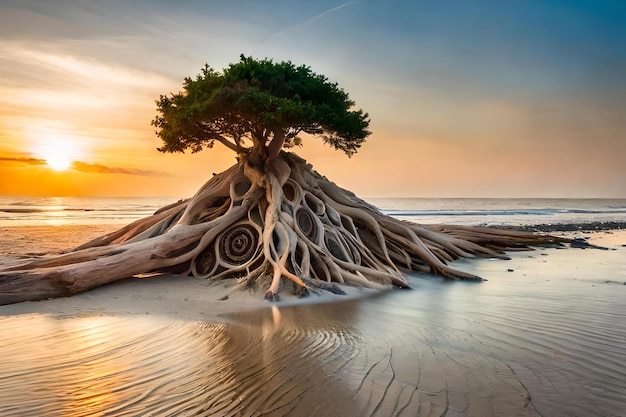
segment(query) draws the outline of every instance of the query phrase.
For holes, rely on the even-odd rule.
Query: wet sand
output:
[[[55,254],[72,249],[95,238],[119,229],[125,225],[93,225],[30,226],[1,226],[0,247],[0,264],[15,258],[27,258],[37,256],[44,256],[48,254]]]
[[[489,279],[482,283],[447,281],[433,277],[411,277],[412,290],[396,290],[379,294],[357,291],[351,300],[338,296],[269,304],[258,294],[237,291],[222,301],[233,283],[211,284],[196,279],[168,276],[119,282],[74,297],[0,307],[0,353],[3,359],[0,371],[0,415],[5,416],[252,416],[612,416],[626,416],[626,231],[587,233],[592,243],[605,246],[611,250],[550,248],[512,254],[510,261],[480,259],[460,262],[456,266]]]

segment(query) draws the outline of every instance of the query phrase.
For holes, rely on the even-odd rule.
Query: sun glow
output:
[[[45,157],[46,162],[49,167],[56,171],[61,171],[66,170],[70,167],[72,162],[67,155],[59,154],[56,154]]]
[[[68,169],[71,167],[72,163],[78,156],[76,147],[73,141],[67,138],[53,136],[49,136],[44,142],[41,142],[36,152],[37,156],[45,161],[50,168],[55,171],[63,171]]]

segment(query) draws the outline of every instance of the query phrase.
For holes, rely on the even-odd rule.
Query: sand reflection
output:
[[[327,327],[324,331],[298,328],[299,315],[287,314],[286,320],[278,307],[251,313],[244,324],[174,322],[169,320],[144,317],[99,317],[59,319],[36,315],[0,318],[0,333],[5,336],[0,351],[4,359],[0,375],[0,416],[43,416],[47,415],[80,416],[115,415],[243,415],[259,410],[285,414],[310,387],[322,386],[327,373],[320,371],[351,345],[350,336],[343,331]],[[315,313],[312,308],[305,312],[308,322]]]
[[[43,316],[3,318],[0,322],[0,330],[3,335],[11,335],[9,341],[1,346],[3,365],[0,371],[0,415],[30,416],[59,415],[78,416],[113,415],[141,415],[147,409],[160,409],[174,398],[189,396],[189,388],[202,386],[204,381],[221,378],[224,370],[222,355],[226,340],[224,324],[165,323],[147,318],[125,318],[103,317],[65,320],[48,318]],[[176,400],[169,405],[171,415],[175,415]],[[163,402],[162,397],[171,400]]]

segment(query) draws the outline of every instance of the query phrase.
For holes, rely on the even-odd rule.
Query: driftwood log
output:
[[[239,278],[246,285],[264,285],[266,299],[276,299],[281,289],[303,295],[311,291],[327,290],[341,292],[335,283],[374,288],[409,287],[405,272],[437,274],[447,278],[477,280],[481,278],[448,266],[452,260],[477,256],[507,258],[504,251],[526,249],[530,245],[557,244],[567,239],[528,232],[481,227],[442,225],[420,225],[399,220],[382,214],[378,209],[320,175],[305,161],[294,154],[283,152],[263,172],[250,164],[244,156],[231,168],[212,177],[193,197],[162,208],[152,215],[84,244],[72,251],[52,258],[30,260],[0,267],[0,305],[72,295],[118,280],[145,273],[176,273],[212,280]]]

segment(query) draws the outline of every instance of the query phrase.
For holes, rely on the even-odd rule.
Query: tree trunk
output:
[[[281,129],[277,129],[273,131],[273,136],[268,147],[267,154],[267,158],[266,165],[271,164],[279,156],[284,144],[286,136],[285,131]]]

